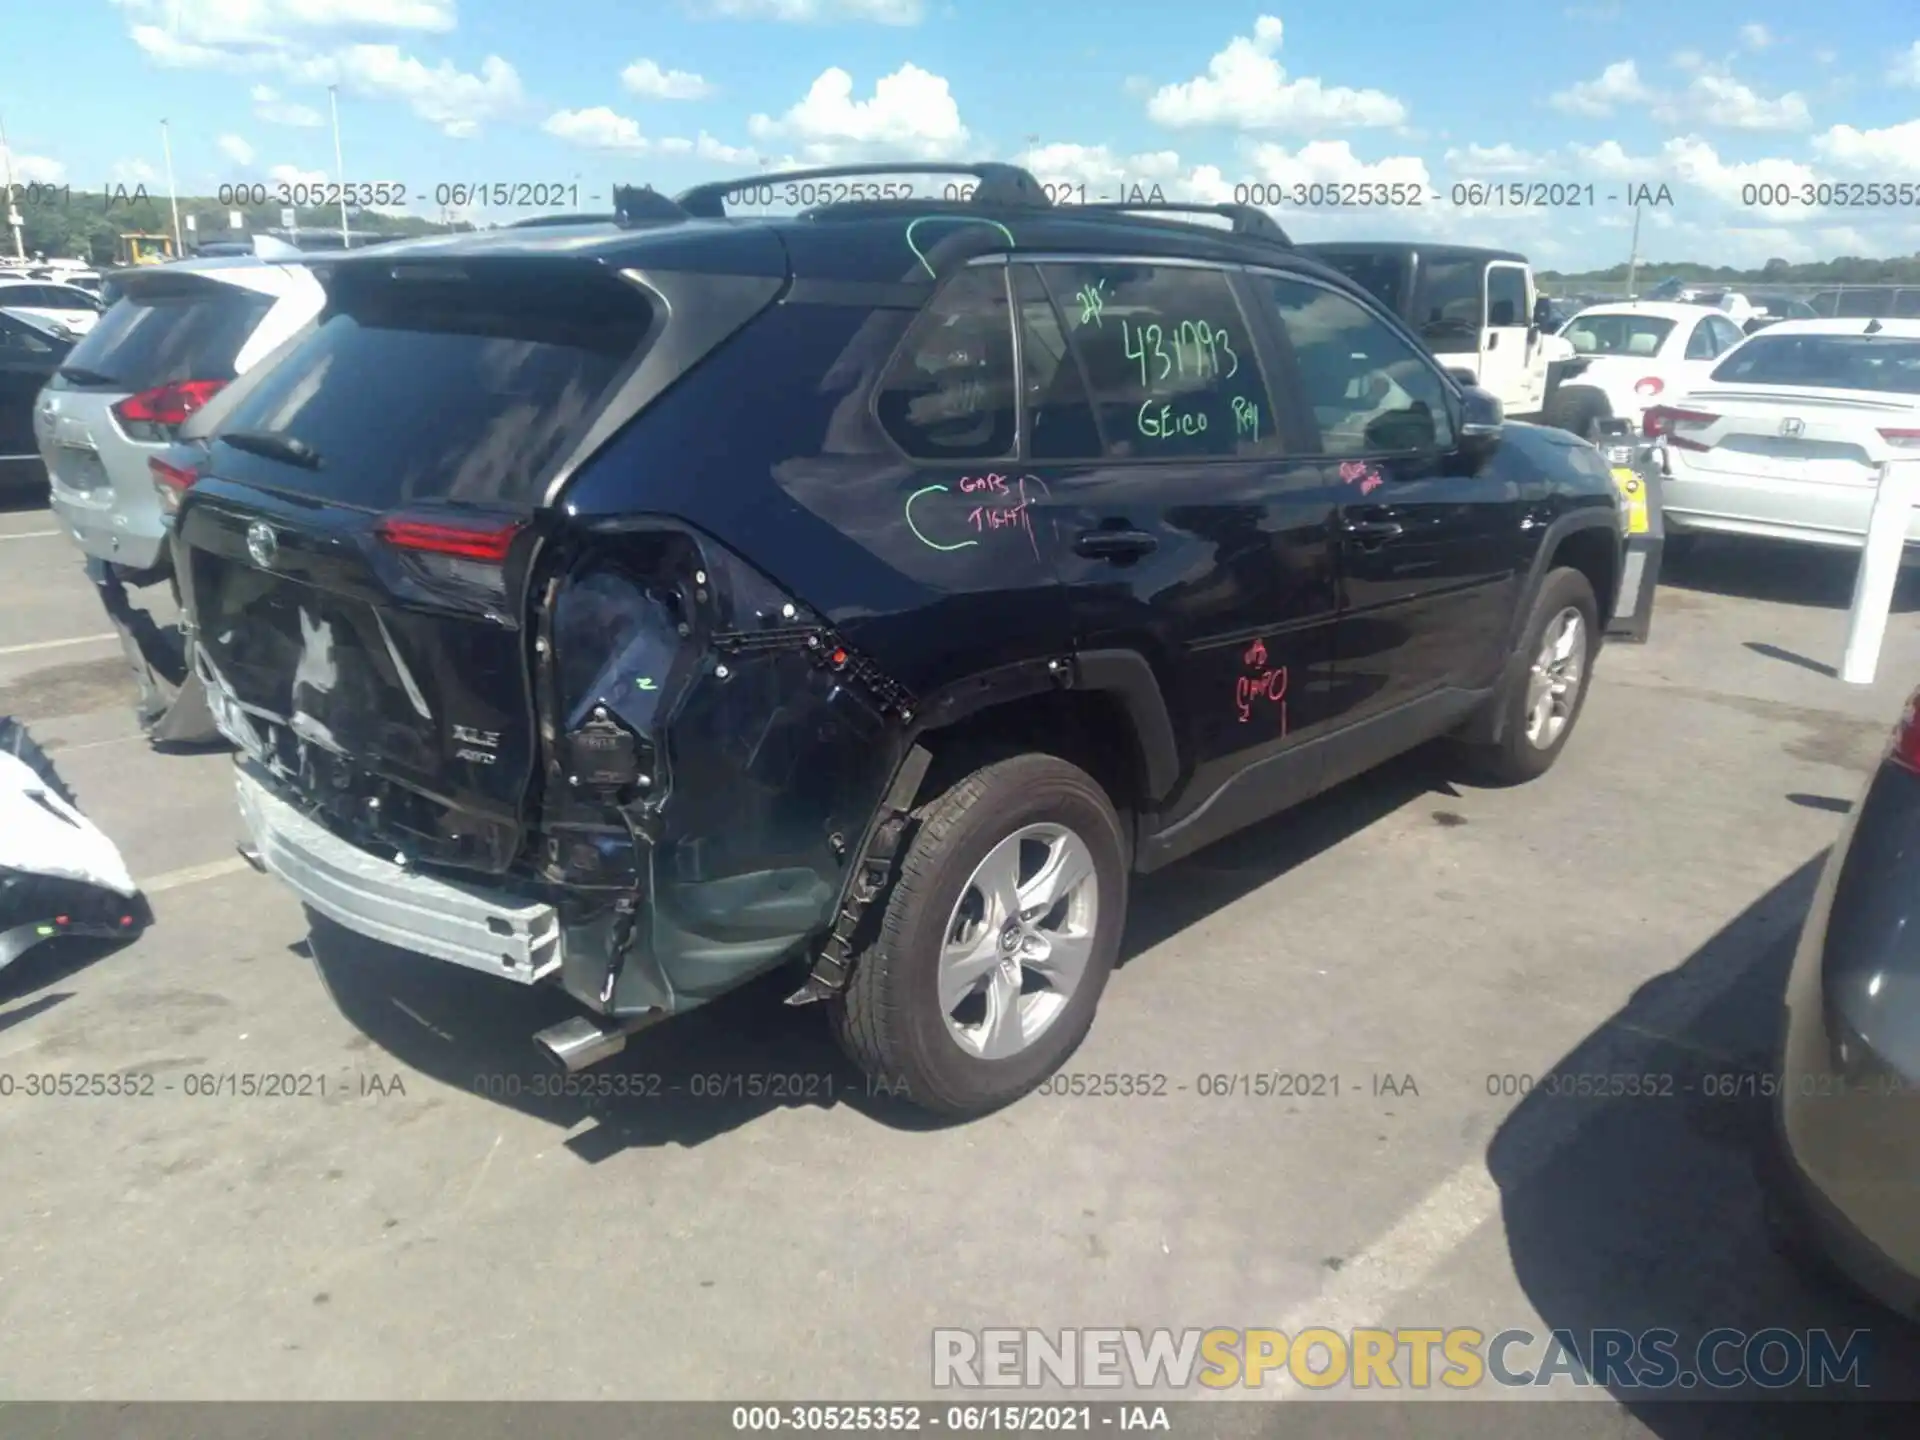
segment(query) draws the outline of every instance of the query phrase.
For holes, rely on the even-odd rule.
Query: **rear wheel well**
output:
[[[917,807],[983,765],[1015,754],[1038,752],[1052,754],[1085,770],[1100,784],[1124,819],[1146,804],[1145,760],[1121,699],[1104,691],[1072,690],[1035,695],[989,707],[919,738],[934,758],[913,802]]]
[[[1596,526],[1571,532],[1557,543],[1548,561],[1547,571],[1564,567],[1575,569],[1586,577],[1593,589],[1602,629],[1611,621],[1617,601],[1614,588],[1619,570],[1618,542],[1613,532],[1603,527]]]

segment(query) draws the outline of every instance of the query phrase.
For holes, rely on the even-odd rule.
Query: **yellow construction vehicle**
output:
[[[116,249],[116,264],[122,266],[157,264],[173,260],[176,256],[174,242],[170,235],[156,233],[135,232],[118,235]]]

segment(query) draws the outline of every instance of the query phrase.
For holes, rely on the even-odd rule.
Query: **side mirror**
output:
[[[1550,329],[1552,322],[1552,310],[1551,301],[1546,297],[1540,297],[1536,301],[1533,311],[1532,320],[1532,327],[1538,329]]]
[[[1449,367],[1446,373],[1464,388],[1471,389],[1478,386],[1478,375],[1473,370],[1463,367]]]
[[[1495,395],[1474,385],[1464,388],[1458,435],[1459,449],[1464,456],[1474,460],[1484,459],[1498,446],[1504,429],[1504,412],[1501,400]]]

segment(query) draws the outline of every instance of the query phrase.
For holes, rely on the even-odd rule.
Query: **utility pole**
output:
[[[1628,263],[1627,288],[1626,298],[1630,300],[1636,297],[1635,282],[1638,260],[1638,239],[1640,231],[1642,208],[1640,202],[1635,203],[1630,255]]]
[[[163,118],[161,122],[163,145],[169,188],[174,236],[176,244],[175,258],[185,258],[185,252],[181,229],[170,144],[169,121]]]
[[[328,89],[336,154],[336,180],[340,187],[339,199],[342,243],[343,250],[350,247],[346,200],[346,194],[337,105],[337,84],[329,84]]]
[[[5,160],[5,200],[8,222],[12,230],[16,258],[25,259],[21,215],[16,207],[11,160],[11,151],[5,136],[4,125],[0,122],[0,154]]]

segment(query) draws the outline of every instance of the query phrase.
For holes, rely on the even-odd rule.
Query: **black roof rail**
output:
[[[1049,208],[1052,199],[1031,173],[1019,167],[995,162],[967,163],[930,162],[926,163],[862,163],[765,173],[694,186],[678,195],[674,202],[684,213],[701,218],[726,218],[726,196],[751,187],[823,179],[867,176],[940,174],[970,176],[978,182],[969,200],[972,205],[988,208]]]
[[[1073,205],[1065,209],[1114,213],[1138,212],[1149,215],[1162,212],[1177,214],[1210,214],[1230,219],[1232,233],[1239,236],[1263,239],[1288,247],[1294,243],[1286,232],[1267,212],[1252,205],[1229,203],[1210,204],[1159,201],[1134,203],[1118,202],[1102,202]]]
[[[501,228],[533,228],[595,224],[604,224],[618,221],[619,215],[611,213],[554,213],[526,217],[508,222]]]
[[[615,185],[613,189],[614,222],[624,227],[637,223],[665,221],[682,221],[694,218],[691,212],[649,185],[637,186]]]

